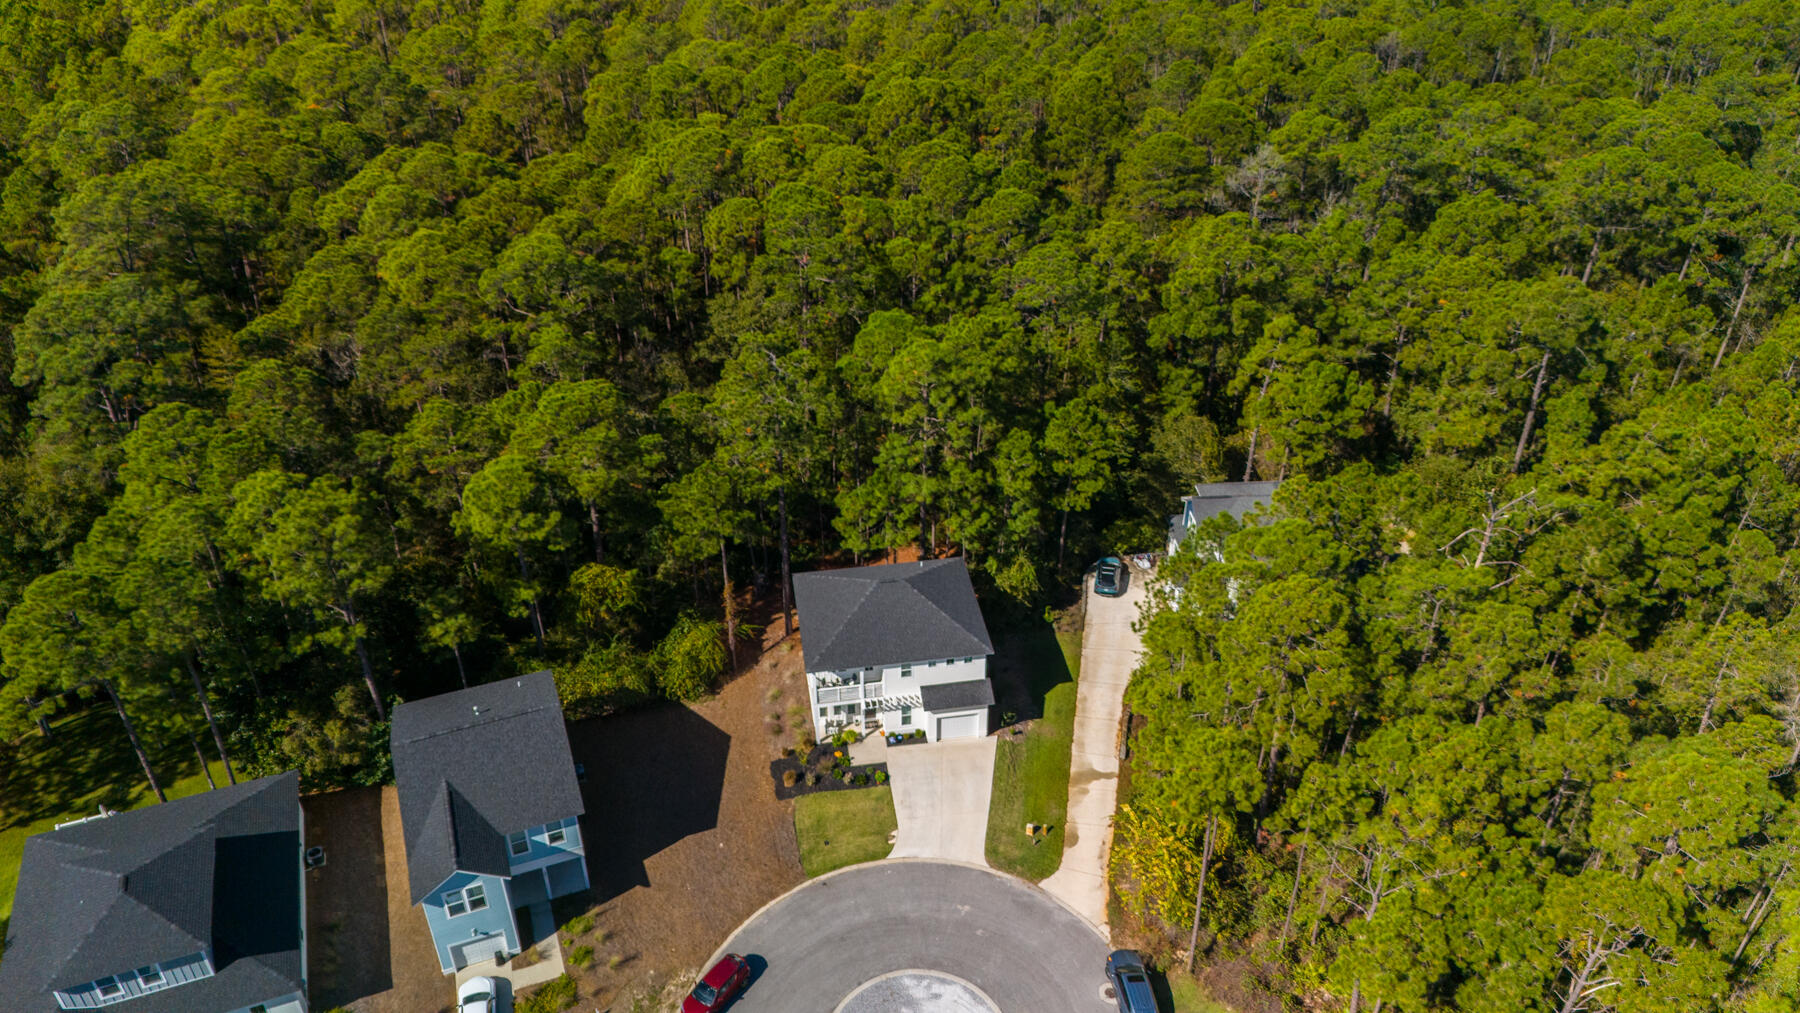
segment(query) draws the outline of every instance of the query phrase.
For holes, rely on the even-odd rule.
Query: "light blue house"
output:
[[[546,671],[400,705],[392,714],[392,751],[408,860],[411,900],[423,908],[445,974],[485,960],[503,961],[522,951],[521,912],[540,939],[552,930],[549,899],[589,889],[581,815],[584,810],[553,677]]]

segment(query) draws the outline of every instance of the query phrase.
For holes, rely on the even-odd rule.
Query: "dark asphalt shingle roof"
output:
[[[809,673],[909,662],[990,655],[994,651],[963,558],[955,558],[794,574],[794,594],[800,620],[805,667]]]
[[[510,866],[505,841],[507,835],[584,812],[554,678],[547,670],[399,705],[392,714],[392,752],[409,868],[410,898],[416,905],[457,871],[506,876]]]
[[[209,978],[161,989],[104,1008],[125,1013],[220,1013],[299,991],[306,973],[300,959],[301,901],[301,841],[297,774],[289,772],[37,835],[26,841],[4,960],[0,962],[0,1009],[29,1013],[59,1009],[51,990],[76,987],[110,975],[212,949],[216,974]]]
[[[1184,509],[1173,518],[1171,534],[1177,543],[1184,538],[1189,525],[1186,515],[1188,506],[1192,507],[1193,523],[1197,524],[1220,514],[1228,514],[1240,520],[1255,507],[1269,505],[1279,481],[1200,483],[1195,485],[1195,494],[1182,499]]]
[[[923,708],[931,712],[991,706],[995,701],[992,685],[987,678],[960,682],[923,685],[919,690]]]

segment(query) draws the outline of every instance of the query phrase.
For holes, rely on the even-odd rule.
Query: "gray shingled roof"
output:
[[[457,871],[506,876],[510,868],[505,841],[507,835],[584,812],[554,679],[548,670],[399,705],[392,714],[392,752],[409,868],[411,899],[416,905]]]
[[[793,579],[806,671],[817,672],[921,661],[990,655],[994,651],[963,558],[957,558],[794,574]]]
[[[76,987],[108,975],[213,949],[216,975],[107,1006],[122,1013],[220,1013],[299,991],[306,974],[300,960],[301,896],[301,842],[297,774],[289,772],[37,835],[27,839],[4,959],[0,964],[0,1009],[29,1013],[59,1009],[51,990]]]
[[[919,691],[923,708],[933,712],[991,706],[995,701],[992,685],[987,678],[953,683],[929,684],[920,687]]]
[[[1269,505],[1279,481],[1200,483],[1195,485],[1195,495],[1183,498],[1184,509],[1172,519],[1171,534],[1174,541],[1180,542],[1187,532],[1186,506],[1192,504],[1195,524],[1221,514],[1228,514],[1240,520],[1255,507]]]

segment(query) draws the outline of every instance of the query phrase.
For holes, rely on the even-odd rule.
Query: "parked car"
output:
[[[723,1009],[747,984],[750,974],[749,965],[741,955],[727,953],[707,972],[684,1000],[681,1009],[682,1013],[713,1013]]]
[[[1115,597],[1124,595],[1129,578],[1127,569],[1118,557],[1110,556],[1102,558],[1096,566],[1093,586],[1095,593],[1106,596]]]
[[[1119,950],[1109,954],[1106,964],[1106,975],[1112,985],[1120,1013],[1162,1013],[1154,995],[1142,957],[1137,951]]]
[[[509,1007],[504,1003],[501,981],[492,977],[474,977],[465,982],[458,990],[456,1013],[505,1013]]]

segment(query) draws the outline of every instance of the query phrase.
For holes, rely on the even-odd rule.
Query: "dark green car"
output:
[[[1096,594],[1117,598],[1125,593],[1129,579],[1126,567],[1118,557],[1110,556],[1102,558],[1096,566],[1093,586]]]

